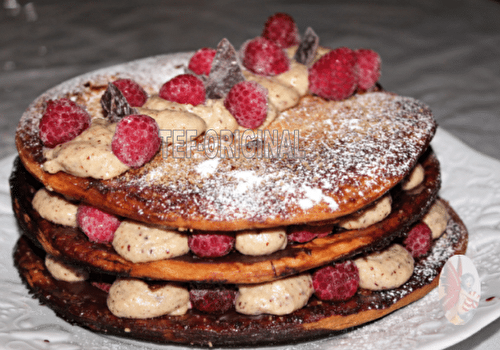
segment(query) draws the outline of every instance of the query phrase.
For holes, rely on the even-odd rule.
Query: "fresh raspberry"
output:
[[[91,284],[97,288],[107,293],[109,293],[110,287],[111,289],[111,285],[110,283],[102,282],[92,282]]]
[[[161,88],[159,94],[160,97],[166,100],[183,104],[190,104],[194,106],[205,102],[205,88],[202,80],[191,74],[181,74],[166,82]]]
[[[121,119],[118,123],[113,137],[111,146],[113,152],[121,162],[133,168],[140,167],[152,159],[160,147],[161,143],[161,139],[159,135],[159,126],[153,118],[145,115],[130,115]]]
[[[283,13],[277,13],[272,16],[268,18],[264,26],[262,37],[273,41],[277,44],[283,48],[287,48],[298,44],[300,40],[298,29],[294,20],[290,15]]]
[[[227,288],[223,286],[203,284],[204,285],[198,285],[191,289],[190,290],[190,300],[194,309],[204,312],[209,313],[221,314],[226,312],[233,308],[236,295],[236,290]]]
[[[216,50],[211,48],[202,48],[195,53],[191,58],[188,65],[188,69],[189,69],[198,75],[204,75],[208,76],[210,72],[213,60],[216,54]]]
[[[116,230],[120,224],[120,220],[115,216],[94,207],[82,204],[78,208],[76,216],[78,225],[80,228],[87,236],[91,242],[104,243],[112,242]]]
[[[214,233],[202,233],[190,235],[188,239],[188,243],[190,248],[192,252],[198,256],[203,257],[218,257],[223,256],[227,254],[231,251],[234,246],[235,241],[235,237],[233,236],[222,233],[212,232]]]
[[[39,135],[42,142],[46,147],[53,148],[59,144],[67,142],[73,139],[79,135],[91,125],[91,117],[84,109],[69,99],[63,98],[58,100],[48,100],[45,111],[40,121],[39,128]]]
[[[295,226],[290,226],[288,230],[288,237],[287,235],[288,240],[301,243],[307,242],[317,238],[325,237],[331,233],[333,229],[333,225],[323,225],[319,226],[307,225],[299,225]]]
[[[313,274],[313,286],[315,290],[315,294],[319,299],[324,300],[342,301],[347,300],[355,294],[358,288],[359,282],[359,274],[357,266],[351,261],[347,261],[333,266],[329,265],[318,270]]]
[[[289,70],[290,61],[282,48],[272,41],[262,37],[258,37],[251,40],[244,44],[243,49],[243,65],[250,71],[256,74],[268,76],[272,76],[280,74]]]
[[[312,93],[329,100],[342,100],[347,98],[353,94],[357,86],[358,72],[356,54],[349,48],[342,47],[331,51],[320,58],[309,70],[309,88]]]
[[[359,49],[355,51],[357,59],[358,69],[358,85],[360,89],[367,90],[374,86],[378,80],[380,76],[381,60],[379,55],[375,51],[368,49]]]
[[[254,129],[262,125],[267,116],[268,102],[268,90],[257,83],[252,81],[244,81],[234,85],[228,93],[224,101],[224,105],[235,118],[239,125],[247,128]]]
[[[432,237],[432,233],[429,227],[424,222],[420,222],[414,226],[408,233],[403,243],[405,247],[411,254],[415,258],[419,257],[426,254],[429,250],[431,245]]]
[[[129,79],[119,79],[113,82],[113,83],[121,92],[124,96],[131,107],[142,107],[147,99],[147,95],[145,91],[138,83],[133,80]]]

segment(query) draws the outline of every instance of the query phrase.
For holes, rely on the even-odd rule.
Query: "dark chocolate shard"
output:
[[[122,93],[113,83],[109,83],[108,87],[102,96],[100,101],[101,105],[105,112],[106,117],[112,122],[117,122],[127,115],[135,114],[136,113],[135,109],[131,107],[125,97]]]
[[[319,38],[312,28],[308,27],[306,30],[304,35],[294,56],[294,59],[299,63],[309,66],[313,62],[319,43]]]
[[[227,39],[223,38],[218,45],[210,73],[206,82],[206,97],[210,99],[217,99],[225,97],[231,88],[236,84],[245,80],[238,60],[236,51]]]

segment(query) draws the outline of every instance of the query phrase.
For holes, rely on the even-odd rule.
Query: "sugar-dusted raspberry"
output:
[[[239,125],[247,128],[254,129],[262,125],[267,116],[268,104],[268,90],[257,83],[252,81],[243,81],[233,86],[227,95],[224,101],[224,105],[235,118]]]
[[[91,118],[87,111],[69,99],[63,98],[58,100],[48,100],[45,111],[40,121],[39,128],[39,135],[42,142],[46,147],[53,148],[59,144],[67,142],[73,139],[79,135],[91,125]]]
[[[227,254],[233,249],[235,241],[235,237],[227,234],[216,232],[211,232],[209,233],[196,233],[189,236],[188,243],[189,247],[194,254],[201,257],[218,257],[223,256]]]
[[[111,283],[101,282],[92,282],[91,284],[95,287],[107,293],[109,293],[109,291],[111,287],[112,284]]]
[[[316,238],[324,237],[330,234],[333,229],[333,225],[322,225],[318,226],[310,225],[297,225],[295,226],[290,226],[288,229],[288,240],[290,241],[302,243],[310,241]]]
[[[191,301],[193,308],[203,312],[215,314],[221,314],[226,312],[233,308],[237,290],[220,285],[200,284],[202,285],[193,285],[189,292]]]
[[[130,115],[121,119],[118,123],[113,137],[111,146],[113,152],[121,162],[133,168],[140,167],[152,159],[160,147],[161,143],[161,139],[159,135],[159,126],[153,118],[145,115]]]
[[[183,104],[190,104],[194,106],[201,104],[205,102],[205,88],[203,82],[197,77],[191,74],[181,74],[166,82],[161,88],[159,92],[160,97],[166,100]]]
[[[199,75],[204,75],[208,76],[210,72],[212,65],[213,60],[216,54],[216,50],[211,48],[201,48],[192,56],[188,64],[188,68],[196,74]]]
[[[85,233],[91,242],[104,243],[112,242],[115,232],[120,224],[120,220],[115,216],[99,209],[91,206],[81,204],[78,208],[76,216],[78,225],[83,232]]]
[[[367,90],[374,86],[378,80],[380,76],[381,60],[380,56],[375,51],[368,49],[359,49],[355,51],[357,59],[358,69],[358,85],[360,89]]]
[[[312,93],[329,100],[342,100],[351,96],[356,89],[358,78],[358,71],[356,55],[350,48],[342,47],[331,51],[320,58],[309,70],[309,88]]]
[[[272,16],[268,18],[264,26],[262,37],[273,41],[277,44],[283,48],[291,47],[298,44],[300,40],[298,29],[294,20],[290,15],[283,13],[277,13]]]
[[[333,266],[329,265],[318,270],[313,274],[313,286],[315,290],[315,294],[319,299],[323,300],[342,301],[347,300],[355,294],[358,288],[359,282],[359,272],[355,264],[351,261],[347,261]]]
[[[113,83],[121,92],[124,96],[131,107],[142,107],[146,101],[148,96],[144,89],[136,82],[131,79],[119,79],[113,82]]]
[[[280,74],[289,70],[290,62],[286,54],[281,47],[272,41],[262,37],[257,37],[245,43],[243,47],[243,65],[250,71],[256,74],[268,76],[272,76]]]
[[[424,222],[420,222],[413,227],[408,233],[403,243],[405,247],[415,259],[426,254],[429,250],[431,245],[432,239],[432,233],[429,227]]]

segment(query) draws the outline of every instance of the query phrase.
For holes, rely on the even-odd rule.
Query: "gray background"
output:
[[[30,102],[47,89],[74,76],[96,69],[148,56],[181,51],[189,51],[208,46],[213,47],[225,36],[237,47],[246,40],[259,35],[267,17],[276,12],[287,12],[294,17],[301,32],[311,25],[318,34],[322,45],[333,47],[342,46],[371,48],[379,52],[383,61],[381,83],[388,90],[420,99],[430,105],[440,126],[473,148],[496,159],[500,159],[500,142],[497,136],[500,130],[500,2],[489,0],[463,1],[231,1],[169,1],[165,0],[123,1],[116,0],[88,1],[35,0],[30,1],[3,0],[0,12],[0,158],[15,153],[14,138],[18,120]],[[500,344],[499,320],[477,334],[449,349],[498,349]]]

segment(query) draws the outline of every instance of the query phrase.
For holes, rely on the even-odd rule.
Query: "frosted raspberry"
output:
[[[268,102],[268,90],[257,83],[252,81],[243,81],[233,86],[227,95],[224,101],[224,105],[235,118],[239,125],[247,128],[254,129],[262,125],[267,116]]]
[[[223,286],[203,284],[204,285],[198,285],[191,289],[190,290],[190,300],[194,309],[208,313],[221,314],[226,312],[233,308],[236,295],[236,290],[228,288]]]
[[[364,90],[367,90],[374,86],[378,80],[380,76],[381,60],[379,55],[375,51],[368,49],[359,49],[355,51],[357,59],[358,69],[359,69],[358,78],[358,87]]]
[[[243,65],[250,71],[256,74],[268,76],[273,76],[288,71],[290,63],[288,58],[282,48],[272,41],[262,37],[258,37],[247,42],[243,47]]]
[[[234,246],[235,240],[234,236],[229,235],[222,233],[217,233],[203,233],[190,235],[188,241],[189,247],[194,254],[201,257],[218,257],[223,256],[227,254],[231,251]]]
[[[424,222],[420,222],[414,226],[408,233],[403,243],[406,249],[411,253],[412,257],[416,258],[426,254],[429,250],[431,245],[432,237],[432,233],[430,229]]]
[[[120,220],[115,216],[94,207],[81,204],[78,208],[76,216],[78,225],[80,228],[87,236],[91,242],[104,243],[112,242],[116,230],[120,224]]]
[[[46,147],[53,148],[59,144],[67,142],[73,139],[79,135],[91,125],[91,117],[84,109],[68,99],[63,98],[58,100],[48,100],[45,111],[40,121],[39,128],[39,135],[42,142]]]
[[[319,299],[323,300],[342,301],[347,300],[355,294],[358,288],[359,282],[359,273],[355,264],[351,261],[347,261],[333,266],[329,265],[318,270],[313,274],[313,286],[315,290],[315,294]]]
[[[319,226],[307,225],[299,225],[295,226],[290,226],[288,229],[288,240],[301,243],[307,242],[317,238],[325,237],[331,233],[333,229],[333,225],[323,225]]]
[[[290,15],[283,13],[277,13],[272,16],[268,18],[264,26],[262,37],[273,41],[277,44],[283,48],[291,47],[298,44],[300,40],[298,29],[294,20]]]
[[[356,54],[349,48],[342,47],[331,51],[320,58],[309,70],[309,88],[312,93],[329,100],[342,100],[351,96],[354,92],[357,86],[358,72]]]
[[[140,167],[152,159],[160,147],[161,143],[161,139],[159,135],[159,126],[153,118],[145,115],[130,115],[121,119],[118,123],[113,137],[111,146],[113,152],[121,162],[133,168]]]
[[[195,53],[191,58],[187,67],[196,74],[199,75],[204,75],[208,76],[210,72],[212,65],[213,60],[216,54],[216,50],[211,48],[202,48]]]
[[[119,79],[113,82],[113,83],[121,92],[124,96],[131,107],[142,107],[147,99],[147,94],[145,91],[138,83],[131,79]]]
[[[202,81],[192,74],[182,74],[173,78],[164,84],[161,88],[159,94],[160,97],[166,100],[183,104],[190,104],[194,106],[204,103],[205,99],[205,88]]]
[[[111,289],[111,285],[110,283],[102,282],[92,282],[91,284],[97,288],[107,293],[109,293],[110,287]]]

